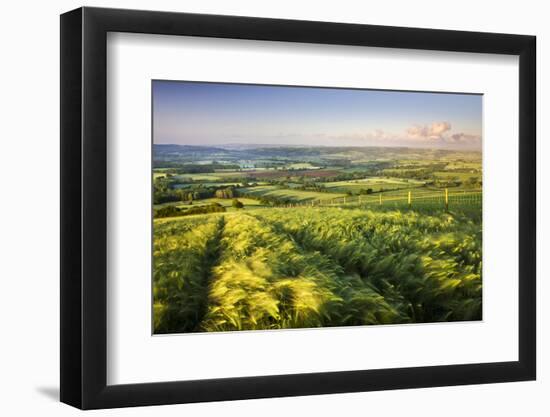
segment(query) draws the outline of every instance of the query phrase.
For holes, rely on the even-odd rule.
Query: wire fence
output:
[[[367,195],[351,196],[331,198],[325,198],[316,200],[293,202],[281,206],[290,208],[297,207],[327,207],[334,206],[367,207],[380,206],[401,207],[405,206],[411,208],[415,207],[438,206],[448,210],[453,206],[476,205],[482,205],[482,190],[471,190],[449,191],[449,189],[437,190],[414,189],[412,190],[404,190],[400,192],[374,193]]]

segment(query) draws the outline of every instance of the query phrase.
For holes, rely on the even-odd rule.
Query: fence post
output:
[[[382,205],[382,195],[380,192],[379,197],[379,205]]]
[[[408,191],[408,204],[409,208],[411,208],[412,202],[411,195],[411,191]]]
[[[448,188],[445,188],[445,209],[448,213]]]

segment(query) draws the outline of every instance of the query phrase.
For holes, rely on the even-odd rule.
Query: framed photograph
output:
[[[536,375],[535,253],[536,243],[535,37],[531,36],[85,7],[61,15],[61,402],[86,409],[534,380]]]

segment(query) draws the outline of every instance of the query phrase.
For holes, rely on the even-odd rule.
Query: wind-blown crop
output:
[[[154,239],[154,306],[155,332],[219,331],[430,322],[481,319],[482,310],[481,251],[481,223],[479,218],[444,212],[425,213],[395,210],[372,211],[359,209],[312,208],[266,209],[155,221]]]
[[[206,309],[206,300],[211,266],[217,261],[219,234],[223,225],[223,217],[194,218],[189,221],[156,222],[153,254],[154,266],[153,270],[154,328],[154,333],[164,333],[196,331],[201,322]]]

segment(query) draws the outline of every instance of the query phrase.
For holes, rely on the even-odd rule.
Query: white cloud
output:
[[[445,121],[438,122],[434,122],[430,125],[415,125],[407,129],[406,130],[406,138],[411,141],[416,142],[419,144],[425,143],[443,146],[464,147],[477,148],[481,146],[481,135],[477,134],[472,134],[461,132],[452,133],[452,123]]]
[[[481,135],[462,132],[453,132],[452,125],[449,121],[436,121],[429,124],[416,124],[399,131],[390,131],[379,128],[370,130],[363,130],[359,129],[340,132],[312,132],[280,131],[271,135],[249,134],[234,134],[229,141],[252,143],[287,144],[319,145],[332,146],[393,146],[416,147],[451,148],[460,149],[481,149]]]
[[[407,134],[408,138],[415,140],[439,140],[443,139],[446,133],[451,130],[451,123],[444,121],[440,122],[433,122],[430,126],[424,125],[416,125],[411,127],[407,129]]]

